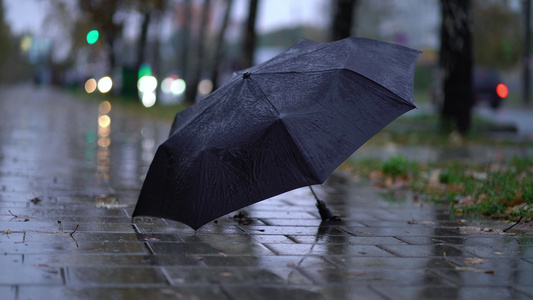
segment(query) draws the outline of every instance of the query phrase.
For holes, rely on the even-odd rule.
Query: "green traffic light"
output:
[[[145,76],[151,76],[152,74],[152,69],[150,64],[148,63],[144,63],[140,65],[138,72],[138,77],[139,79]]]
[[[87,35],[86,39],[87,39],[88,44],[95,44],[99,37],[99,32],[96,30],[91,30]]]

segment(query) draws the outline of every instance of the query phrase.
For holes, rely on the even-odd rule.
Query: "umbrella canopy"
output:
[[[412,98],[414,70],[419,51],[388,43],[363,38],[349,38],[335,42],[321,43],[303,40],[269,61],[239,72],[227,83],[205,99],[176,115],[168,140],[159,147],[145,179],[133,216],[154,216],[180,221],[195,229],[214,219],[259,201],[299,187],[323,183],[335,169],[365,142],[399,116],[416,107]]]

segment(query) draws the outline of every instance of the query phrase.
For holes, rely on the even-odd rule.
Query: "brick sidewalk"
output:
[[[491,220],[465,220],[450,216],[446,207],[416,202],[408,191],[389,192],[376,189],[369,182],[351,180],[339,173],[317,191],[333,211],[345,217],[340,223],[321,223],[311,192],[304,188],[256,204],[244,210],[248,218],[234,219],[232,214],[206,225],[195,232],[183,224],[159,219],[143,218],[131,223],[131,215],[142,180],[155,149],[169,131],[167,126],[154,121],[128,117],[112,110],[110,135],[98,131],[98,103],[82,102],[55,90],[0,87],[0,254],[0,293],[2,299],[371,299],[533,299],[533,233],[515,231],[507,235],[500,232],[510,224]],[[110,144],[99,142],[99,138],[110,138]]]

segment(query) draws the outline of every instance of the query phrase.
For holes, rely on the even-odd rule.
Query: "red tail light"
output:
[[[507,86],[504,84],[501,83],[497,85],[496,90],[498,96],[503,99],[507,97],[509,92]]]

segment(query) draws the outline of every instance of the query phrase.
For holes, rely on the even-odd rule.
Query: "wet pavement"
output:
[[[317,192],[334,212],[343,216],[342,222],[321,222],[309,189],[299,189],[253,205],[242,211],[246,217],[234,218],[235,212],[195,231],[182,224],[167,220],[143,218],[131,223],[131,216],[142,181],[158,144],[165,140],[171,124],[121,112],[98,102],[78,100],[75,96],[54,89],[20,86],[16,87],[0,87],[0,170],[0,299],[363,299],[533,299],[533,230],[511,230],[507,233],[501,232],[511,224],[504,222],[450,215],[448,209],[435,204],[417,202],[409,191],[381,191],[367,182],[336,172]]]

